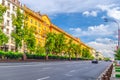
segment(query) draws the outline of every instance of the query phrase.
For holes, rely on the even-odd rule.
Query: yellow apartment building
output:
[[[45,42],[46,33],[49,32],[50,21],[49,20],[46,15],[42,15],[38,12],[35,12],[28,8],[29,7],[24,6],[24,14],[26,17],[24,22],[25,24],[26,25],[30,28],[34,28],[35,30],[36,44],[37,45],[44,46]]]
[[[66,39],[68,40],[72,39],[73,41],[73,43],[80,45],[82,50],[85,49],[89,50],[92,55],[92,48],[83,43],[79,38],[76,38],[71,35],[67,33],[63,30],[53,24],[51,24],[50,28],[50,32],[57,33],[57,34],[62,33],[64,34]],[[79,56],[77,57],[80,57],[82,56],[82,54]]]
[[[23,7],[18,0],[14,1],[16,0],[2,0],[4,1],[4,5],[9,6],[11,11],[12,9],[13,11],[12,10],[11,14],[14,13],[15,13],[15,9],[18,7],[20,7],[16,5],[19,4],[21,9],[21,10],[24,14],[25,16],[24,25],[28,26],[28,28],[32,28],[35,29],[35,33],[33,34],[35,34],[36,42],[36,46],[41,45],[39,46],[44,47],[46,39],[46,34],[49,32],[58,33],[62,33],[64,34],[66,39],[67,39],[67,41],[71,39],[74,41],[72,42],[81,46],[81,49],[88,49],[91,53],[92,55],[92,48],[83,43],[79,38],[76,38],[67,33],[63,30],[51,23],[51,22],[47,15],[41,15],[40,12],[36,12],[30,9],[26,6],[24,5]],[[4,22],[8,21],[7,22],[7,26],[6,24],[7,32],[6,34],[9,36],[10,36],[11,32],[15,29],[11,26],[9,25],[12,25],[12,20],[11,22],[12,18],[11,20],[10,15],[9,16],[4,16]],[[9,44],[8,48],[11,50],[14,50],[11,48],[16,46],[11,46],[10,44],[14,41],[12,41],[12,38],[11,38],[10,37]],[[6,13],[5,14],[7,15],[8,13],[9,15],[10,11],[8,9]],[[17,2],[17,3],[14,2],[18,1]],[[11,7],[10,5],[11,3]],[[81,54],[80,56],[82,56]],[[5,23],[4,24],[5,26]]]
[[[46,39],[46,34],[49,32],[59,33],[63,33],[67,39],[68,40],[72,39],[74,41],[72,42],[81,46],[81,49],[87,49],[91,52],[92,52],[92,48],[88,46],[81,41],[80,40],[79,38],[76,38],[67,33],[63,30],[51,23],[51,22],[47,15],[41,15],[40,12],[35,12],[24,5],[23,10],[24,8],[24,13],[25,17],[26,17],[24,22],[25,24],[26,25],[30,28],[34,28],[35,30],[36,44],[37,45],[41,45],[39,46],[44,47]]]

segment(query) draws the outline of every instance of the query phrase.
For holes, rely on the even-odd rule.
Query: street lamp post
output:
[[[108,22],[111,21],[117,24],[118,30],[118,44],[117,49],[119,49],[120,47],[120,27],[119,22],[113,19],[104,18],[104,22]]]

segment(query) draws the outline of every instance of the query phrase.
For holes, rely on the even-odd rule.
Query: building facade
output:
[[[45,38],[48,31],[49,33],[49,27],[51,23],[50,24],[46,15],[42,15],[38,12],[35,12],[28,8],[29,7],[24,6],[24,14],[26,18],[24,24],[28,26],[30,28],[34,28],[35,30],[36,45],[37,46],[41,46],[42,48],[45,44],[45,42],[46,38]]]
[[[26,6],[24,5],[23,7],[21,4],[18,0],[0,0],[0,3],[5,6],[8,7],[8,8],[5,14],[4,15],[4,19],[2,29],[4,33],[8,36],[9,36],[9,42],[5,45],[2,47],[6,49],[6,51],[14,51],[15,49],[14,40],[11,36],[12,31],[14,30],[14,26],[12,24],[12,14],[16,15],[15,10],[16,12],[17,7],[19,7],[21,11],[24,15],[25,16],[24,25],[25,27],[25,25],[29,27],[30,28],[36,29],[35,30],[35,32],[34,32],[36,40],[36,46],[39,46],[44,47],[46,39],[46,35],[48,32],[59,33],[57,34],[62,33],[64,34],[66,39],[67,39],[68,42],[70,39],[74,41],[72,42],[81,46],[82,52],[85,49],[89,50],[92,55],[92,48],[88,46],[84,43],[78,38],[76,38],[72,36],[63,30],[53,24],[52,23],[48,17],[47,15],[41,15],[40,12],[36,12],[30,9]],[[82,56],[81,54],[80,56]]]
[[[2,5],[7,7],[7,10],[3,16],[4,19],[1,27],[2,27],[3,32],[9,37],[9,39],[8,43],[2,46],[1,48],[5,50],[6,51],[14,51],[15,49],[14,39],[11,37],[11,33],[13,32],[15,27],[12,25],[12,14],[16,15],[16,11],[18,7],[20,8],[21,12],[23,12],[21,3],[17,0],[0,0],[0,4],[2,4]]]
[[[87,49],[90,53],[91,55],[92,53],[92,48],[88,46],[84,43],[78,38],[74,37],[63,30],[51,23],[50,30],[50,32],[58,34],[63,33],[65,37],[67,40],[67,41],[72,40],[74,44],[76,44],[80,46],[81,52],[82,54],[83,52],[82,51],[86,50]],[[79,55],[77,56],[79,57],[83,56],[81,55],[83,54]],[[74,54],[73,56],[75,56]]]

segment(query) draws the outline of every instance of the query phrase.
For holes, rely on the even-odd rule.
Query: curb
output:
[[[110,67],[113,63],[111,63],[100,75],[97,79],[98,80],[103,80],[101,79],[102,77]],[[112,75],[112,74],[111,73],[111,75]]]

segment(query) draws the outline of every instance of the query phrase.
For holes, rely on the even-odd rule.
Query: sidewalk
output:
[[[10,60],[0,60],[0,63],[19,63],[32,62],[57,62],[62,61],[60,62],[65,61],[71,61],[69,62],[74,61],[91,61],[89,60],[61,60],[51,59],[47,60],[43,59],[32,59],[20,60],[12,60],[8,59]]]
[[[110,80],[120,80],[120,78],[116,78],[116,74],[120,74],[120,72],[116,72],[115,69],[115,64],[114,64],[111,76]]]

